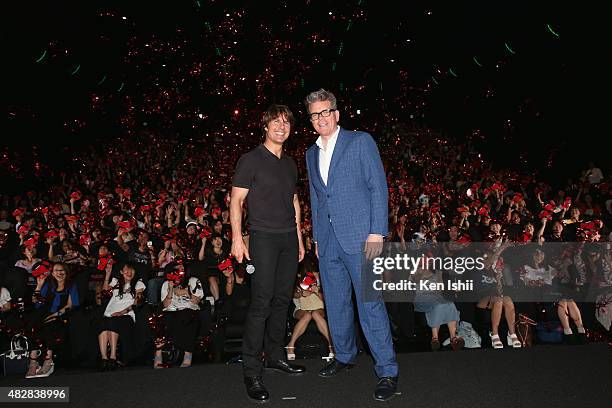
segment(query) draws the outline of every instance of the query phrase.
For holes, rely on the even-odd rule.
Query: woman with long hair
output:
[[[199,260],[204,262],[205,266],[206,274],[211,294],[214,298],[215,302],[219,300],[221,295],[219,286],[221,278],[221,273],[217,266],[226,259],[229,254],[227,250],[223,246],[223,239],[221,235],[216,233],[213,233],[210,240],[211,244],[209,248],[204,248],[204,244],[203,244],[199,254]]]
[[[186,368],[191,366],[193,354],[199,327],[198,311],[200,310],[199,304],[204,295],[202,285],[199,279],[195,277],[187,277],[182,263],[171,263],[165,267],[166,280],[163,284],[161,290],[161,298],[168,337],[172,340],[176,348],[184,352],[183,360],[180,367]],[[164,343],[160,342],[157,346],[154,361],[154,368],[161,368],[165,367],[162,363],[162,349]]]
[[[79,305],[79,298],[76,286],[71,282],[68,265],[63,263],[56,263],[52,265],[46,261],[42,261],[35,264],[31,270],[37,282],[32,301],[35,307],[35,311],[30,323],[30,327],[33,331],[35,337],[42,346],[42,350],[38,349],[30,351],[30,362],[25,378],[47,377],[54,372],[53,349],[63,343],[67,333],[65,314]],[[44,354],[44,361],[41,367],[38,361],[39,357]],[[46,353],[41,352],[46,349]]]
[[[562,267],[562,263],[556,262],[558,269],[550,265],[546,258],[546,254],[541,248],[537,248],[532,251],[530,259],[520,270],[521,280],[536,293],[540,293],[541,298],[551,301],[563,328],[565,342],[571,344],[582,344],[586,343],[586,331],[583,324],[581,312],[578,306],[572,296],[572,291],[567,289],[567,282],[571,281],[568,270]],[[570,323],[570,317],[576,327],[577,333],[575,336]],[[579,259],[574,259],[576,263],[580,264]]]
[[[107,269],[103,290],[111,290],[111,297],[105,309],[99,330],[98,340],[101,357],[100,370],[113,370],[129,361],[131,357],[131,348],[136,317],[133,309],[142,299],[142,294],[146,286],[143,282],[135,279],[135,266],[129,262],[124,264],[118,277],[110,280],[110,268]],[[122,344],[122,364],[117,359],[117,348],[120,337]],[[107,351],[110,347],[110,355]]]

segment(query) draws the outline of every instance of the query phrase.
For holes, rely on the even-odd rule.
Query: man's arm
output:
[[[249,189],[238,187],[232,187],[230,203],[230,222],[232,230],[232,244],[231,253],[239,263],[242,263],[244,256],[250,261],[250,257],[242,236],[242,217],[243,205],[249,191]]]
[[[374,141],[368,133],[362,140],[362,166],[370,196],[371,206],[370,204],[371,217],[370,234],[384,236],[388,235],[388,191],[386,178],[381,158],[377,147]]]
[[[378,149],[374,141],[370,135],[366,133],[362,143],[362,166],[364,173],[367,186],[370,193],[370,230],[364,250],[367,259],[372,259],[380,255],[382,251],[384,236],[388,235],[388,191],[385,173]]]
[[[297,194],[294,194],[293,199],[293,203],[295,211],[296,226],[298,241],[298,255],[299,253],[298,262],[300,262],[303,260],[305,253],[302,236],[301,229],[301,213],[299,200]]]

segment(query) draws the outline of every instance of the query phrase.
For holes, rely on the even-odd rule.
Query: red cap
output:
[[[132,226],[130,222],[128,221],[122,221],[117,224],[117,226],[120,228],[125,230],[129,230],[132,229]]]
[[[54,229],[52,229],[45,233],[44,236],[46,238],[57,237],[59,236],[58,232]]]
[[[39,276],[45,277],[49,276],[49,275],[51,271],[51,263],[45,260],[41,260],[43,261],[38,262],[33,266],[32,271],[32,276],[36,278],[41,277]]]

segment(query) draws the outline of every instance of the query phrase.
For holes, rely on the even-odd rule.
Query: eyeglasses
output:
[[[338,109],[326,109],[320,112],[311,113],[308,115],[310,120],[312,121],[316,121],[317,120],[321,117],[328,117],[330,116],[332,112],[336,111]]]

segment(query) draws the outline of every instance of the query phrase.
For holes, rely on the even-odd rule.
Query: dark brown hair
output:
[[[269,123],[274,120],[280,117],[284,116],[289,122],[291,127],[293,127],[295,122],[294,116],[290,109],[286,105],[272,104],[267,109],[262,115],[261,124],[261,129],[264,136],[266,135],[266,129]]]

